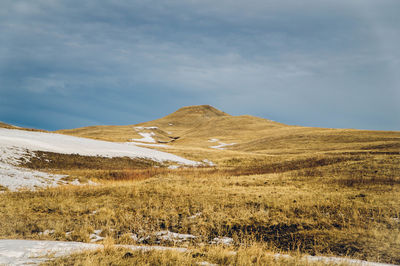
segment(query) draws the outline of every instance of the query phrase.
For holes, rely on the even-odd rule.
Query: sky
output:
[[[335,128],[351,128],[381,130],[400,130],[400,0],[285,0],[146,0],[84,0],[1,0],[0,5],[0,121],[17,125],[52,130],[93,125],[117,125],[134,124],[160,118],[183,106],[208,104],[233,115],[249,114],[293,125]]]

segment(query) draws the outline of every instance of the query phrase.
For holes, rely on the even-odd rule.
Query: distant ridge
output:
[[[0,128],[16,128],[14,126],[10,125],[0,121]]]
[[[28,131],[33,131],[46,132],[46,130],[37,129],[31,128],[25,128],[9,124],[5,123],[0,121],[0,128],[13,129],[23,130]]]
[[[209,105],[196,105],[194,106],[185,106],[166,116],[158,119],[134,125],[116,126],[94,126],[78,128],[74,129],[58,130],[57,133],[104,140],[122,142],[130,141],[133,139],[139,139],[143,133],[150,134],[158,142],[164,143],[178,140],[182,143],[182,138],[190,142],[196,142],[200,139],[207,141],[208,137],[234,136],[235,138],[240,135],[263,131],[263,130],[277,127],[286,126],[266,119],[246,115],[242,116],[233,116]]]
[[[143,139],[150,140],[152,144],[163,144],[166,149],[186,150],[190,153],[195,149],[203,149],[212,150],[225,149],[236,152],[259,152],[271,154],[281,153],[283,151],[293,154],[300,153],[306,150],[322,151],[320,147],[324,147],[323,151],[336,149],[340,146],[343,150],[349,148],[363,150],[385,145],[387,152],[399,152],[399,137],[398,132],[381,132],[344,129],[337,129],[317,128],[287,125],[266,119],[249,115],[233,116],[209,105],[185,106],[172,113],[158,119],[134,125],[114,126],[96,126],[58,131],[58,133],[83,137],[120,142],[139,142]],[[182,156],[186,155],[183,151]]]

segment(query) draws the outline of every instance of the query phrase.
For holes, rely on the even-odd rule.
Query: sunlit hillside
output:
[[[9,129],[18,128],[12,125],[8,124],[5,123],[0,121],[0,128],[11,128]]]
[[[350,129],[334,129],[291,126],[252,116],[231,116],[210,106],[193,106],[182,108],[160,119],[130,126],[98,126],[58,131],[61,135],[41,133],[15,134],[10,131],[3,132],[5,146],[12,137],[20,147],[33,150],[18,161],[19,169],[46,172],[60,177],[61,186],[30,191],[13,192],[4,187],[0,197],[0,238],[58,240],[105,244],[108,248],[65,256],[48,263],[53,264],[78,264],[89,265],[111,260],[120,264],[178,264],[191,265],[205,262],[223,265],[280,265],[284,264],[303,265],[351,264],[348,259],[358,259],[355,265],[370,265],[366,261],[400,264],[400,131],[370,131]],[[179,247],[185,250],[151,250],[147,252],[131,252],[128,248],[137,247]],[[150,154],[145,158],[128,156],[133,154]],[[114,142],[96,142],[90,139],[110,140]],[[20,142],[26,134],[31,139]],[[142,151],[136,145],[149,148]],[[166,161],[156,159],[163,155]],[[160,153],[154,149],[170,153]],[[74,138],[65,135],[84,137]]]
[[[207,105],[195,106],[184,107],[171,114],[159,119],[135,125],[123,126],[97,126],[66,130],[61,130],[56,132],[70,135],[121,142],[126,142],[140,138],[139,132],[147,132],[154,135],[154,139],[156,143],[168,144],[163,147],[155,147],[161,149],[174,150],[179,153],[183,150],[190,149],[194,155],[196,150],[201,153],[206,149],[208,153],[213,153],[217,150],[228,150],[234,152],[256,153],[266,155],[320,153],[344,151],[361,152],[381,150],[388,152],[396,152],[400,150],[400,133],[395,131],[373,131],[350,129],[338,129],[291,126],[265,119],[247,115],[237,116],[232,116]],[[229,153],[225,152],[221,156]]]

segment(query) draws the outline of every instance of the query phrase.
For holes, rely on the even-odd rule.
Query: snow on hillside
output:
[[[198,163],[172,154],[155,150],[122,143],[116,143],[89,139],[51,133],[35,132],[6,129],[0,129],[0,150],[4,153],[14,147],[25,149],[32,151],[43,151],[67,154],[78,154],[88,156],[119,157],[144,158],[160,162],[167,161],[171,161],[187,165],[198,165]]]
[[[132,139],[132,141],[146,142],[149,143],[156,143],[156,140],[152,137],[155,136],[155,133],[153,132],[149,132],[151,133],[137,133],[143,137],[140,139]]]
[[[219,143],[221,144],[212,146],[209,147],[212,148],[221,150],[225,150],[225,147],[234,145],[237,143],[232,143],[228,144],[220,142]]]
[[[209,138],[208,142],[213,142],[211,143],[219,142],[219,145],[210,146],[210,148],[218,149],[221,150],[225,150],[225,147],[234,145],[237,143],[229,143],[231,144],[224,143],[219,141],[221,140],[214,138],[210,139]]]
[[[82,252],[86,250],[94,250],[103,248],[103,245],[77,242],[53,241],[27,240],[17,240],[11,239],[9,240],[0,240],[0,265],[37,265],[47,260],[46,256],[52,255],[50,256],[57,257],[67,255],[76,252]],[[178,248],[155,246],[146,246],[124,245],[116,245],[116,247],[121,247],[133,250],[133,251],[140,250],[144,251],[157,250],[172,250],[180,252],[185,252],[186,248]]]
[[[28,189],[33,189],[39,187],[53,187],[62,184],[66,184],[66,182],[60,179],[66,176],[62,175],[55,175],[42,172],[25,169],[11,165],[6,163],[0,162],[0,185],[7,188],[12,191],[25,188]]]
[[[53,175],[45,173],[21,168],[15,166],[21,158],[26,157],[32,151],[39,151],[52,152],[66,154],[78,154],[88,156],[119,157],[142,158],[150,159],[158,162],[169,161],[192,166],[199,165],[199,163],[168,153],[135,146],[131,144],[107,142],[58,134],[8,129],[0,128],[0,185],[6,187],[11,190],[16,190],[22,188],[29,188],[54,186],[64,182],[60,180],[65,176],[57,175]]]

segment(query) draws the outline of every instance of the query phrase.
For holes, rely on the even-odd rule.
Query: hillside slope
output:
[[[183,107],[171,114],[159,119],[134,125],[124,126],[99,126],[57,131],[60,133],[77,136],[121,142],[136,141],[141,138],[149,140],[154,143],[168,143],[168,147],[162,147],[171,152],[175,150],[181,155],[190,153],[201,152],[205,149],[213,154],[213,150],[226,150],[266,154],[293,154],[315,152],[354,151],[373,151],[378,148],[388,152],[400,152],[400,133],[395,131],[372,131],[349,129],[336,129],[290,126],[269,120],[248,115],[233,116],[208,105]]]
[[[46,130],[30,128],[26,128],[17,126],[10,124],[5,123],[0,121],[0,128],[13,129],[28,131],[44,132],[48,132]]]
[[[318,128],[291,126],[252,116],[231,116],[208,106],[184,107],[163,118],[137,125],[92,127],[70,130],[71,133],[129,143],[107,142],[64,135],[50,134],[0,128],[0,202],[0,234],[0,238],[36,239],[109,243],[108,238],[116,244],[135,244],[200,247],[199,252],[185,254],[205,262],[208,252],[213,257],[220,252],[224,257],[219,261],[206,260],[214,264],[251,264],[256,256],[255,251],[266,254],[277,250],[298,256],[305,254],[320,254],[372,261],[400,264],[399,221],[400,199],[400,132]],[[155,148],[198,162],[203,161],[200,167],[178,167],[179,163],[161,163],[124,157],[107,157],[137,155],[138,149],[132,142],[145,142]],[[38,192],[11,192],[29,184],[35,188],[75,183],[85,186],[63,186],[59,188],[42,189]],[[225,252],[248,255],[248,263],[238,258],[227,260]],[[218,242],[226,238],[234,245],[222,249]],[[164,236],[191,235],[187,242]],[[151,156],[161,152],[145,149]],[[75,255],[87,259],[87,253]],[[161,137],[171,142],[161,144]],[[125,251],[117,256],[125,259]]]
[[[112,126],[102,125],[98,126],[91,126],[73,129],[67,129],[54,131],[57,133],[74,136],[81,137],[89,138],[99,140],[119,142],[124,142],[128,141],[133,138],[137,138],[141,136],[135,131],[135,130],[133,125],[121,126]]]
[[[194,165],[197,163],[171,154],[150,149],[122,143],[116,143],[69,136],[59,134],[39,132],[32,132],[20,130],[4,129],[0,129],[0,149],[2,152],[2,156],[0,159],[10,153],[15,154],[15,150],[20,152],[28,150],[31,151],[43,151],[64,154],[76,154],[88,156],[117,157],[144,158],[160,162],[165,161],[172,161],[183,164]]]
[[[232,116],[209,105],[201,105],[197,106],[190,106],[184,107],[162,118],[134,125],[118,126],[92,126],[80,128],[60,130],[55,132],[58,133],[95,139],[119,142],[124,142],[139,138],[143,132],[153,132],[155,141],[164,143],[167,142],[172,142],[178,139],[181,144],[188,142],[195,144],[199,138],[206,140],[210,137],[219,137],[223,136],[232,137],[238,137],[244,134],[248,134],[277,127],[286,126],[282,124],[265,119],[246,115],[244,116]]]
[[[14,128],[14,126],[10,125],[0,121],[0,128]]]
[[[161,142],[163,143],[172,141],[184,134],[185,132],[198,126],[198,125],[217,117],[231,116],[208,105],[203,105],[201,106],[190,106],[181,108],[175,112],[159,119],[134,125],[112,126],[92,126],[73,129],[58,130],[57,133],[109,141],[122,142],[126,142],[135,139],[141,138],[141,133],[154,133],[154,138],[157,142]]]
[[[130,144],[109,142],[50,133],[0,128],[0,191],[5,188],[12,190],[17,190],[21,188],[30,188],[51,186],[55,186],[64,183],[61,179],[66,176],[48,174],[44,172],[33,171],[17,166],[23,161],[31,161],[32,155],[36,160],[37,156],[35,153],[42,152],[71,155],[71,158],[78,155],[97,158],[102,157],[109,158],[122,157],[134,159],[140,158],[157,162],[172,162],[184,165],[188,165],[195,166],[199,163],[168,153],[135,146]],[[84,163],[76,161],[75,166]],[[42,160],[49,161],[44,158],[37,158]]]

